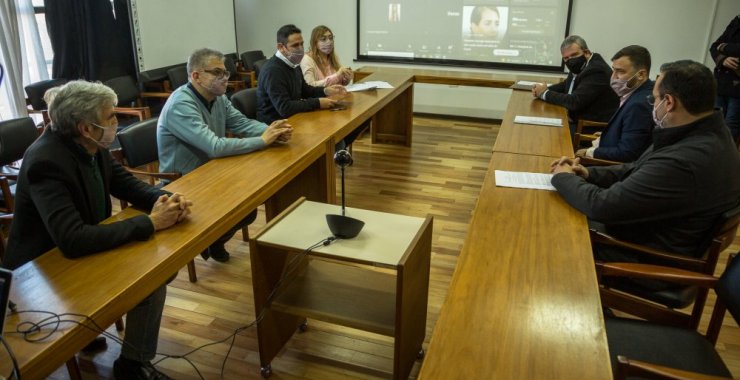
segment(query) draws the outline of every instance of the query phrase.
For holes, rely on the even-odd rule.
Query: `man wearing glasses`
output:
[[[326,97],[334,95],[346,95],[346,89],[340,85],[332,85],[325,87],[314,87],[307,84],[303,77],[300,65],[304,55],[304,42],[300,30],[295,25],[289,24],[280,28],[277,33],[277,52],[261,69],[258,80],[257,101],[257,119],[267,123],[280,119],[287,118],[295,114],[320,109],[328,109],[336,106],[338,101]]]
[[[657,249],[693,257],[702,256],[700,246],[721,214],[737,206],[740,198],[740,157],[720,112],[713,109],[716,95],[716,83],[711,71],[700,63],[684,60],[662,65],[660,74],[648,99],[656,126],[652,137],[653,143],[636,162],[618,165],[585,168],[576,160],[564,157],[551,163],[552,184],[568,203],[586,215],[597,229],[601,229],[619,239],[644,245]],[[636,253],[606,247],[594,246],[594,253],[597,260],[608,262],[646,262],[645,258]]]
[[[235,109],[225,95],[228,78],[230,74],[225,68],[223,54],[214,50],[203,48],[192,53],[187,62],[187,68],[190,83],[175,90],[167,101],[158,120],[157,135],[160,168],[160,172],[174,172],[186,174],[214,158],[248,153],[268,146],[276,141],[286,142],[292,137],[292,127],[283,120],[275,120],[269,126],[256,120],[251,120]],[[204,259],[212,258],[220,262],[229,261],[229,254],[223,246],[238,230],[254,221],[256,214],[255,210],[202,253]],[[238,137],[226,137],[227,131]]]

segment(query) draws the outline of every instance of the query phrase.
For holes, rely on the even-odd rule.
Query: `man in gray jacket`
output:
[[[652,114],[656,125],[653,134],[653,143],[637,161],[620,165],[584,168],[578,161],[564,157],[553,162],[551,170],[554,174],[552,184],[568,203],[586,215],[593,222],[602,223],[605,232],[620,239],[658,249],[694,257],[703,255],[699,246],[722,213],[738,205],[740,199],[740,156],[720,113],[714,110],[716,85],[711,71],[700,63],[686,60],[664,64],[649,101],[653,106]],[[637,253],[621,251],[594,246],[596,260],[607,261],[648,262]]]

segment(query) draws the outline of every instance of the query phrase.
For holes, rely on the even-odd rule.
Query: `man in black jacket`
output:
[[[653,104],[652,113],[656,126],[653,132],[653,143],[637,161],[620,165],[584,168],[575,160],[564,157],[552,163],[552,184],[566,201],[593,221],[600,223],[607,233],[623,240],[692,257],[702,256],[700,245],[723,212],[737,206],[740,201],[740,176],[727,173],[740,173],[740,157],[720,113],[714,110],[716,87],[711,71],[700,63],[689,61],[678,61],[662,65],[649,102]],[[610,249],[606,247],[594,246],[594,254],[598,261],[647,262],[639,253]]]
[[[619,99],[610,86],[612,71],[610,67],[598,53],[591,53],[584,39],[576,35],[571,35],[564,40],[561,45],[561,53],[564,62],[570,72],[565,81],[547,87],[545,84],[536,84],[532,90],[533,96],[547,102],[565,107],[568,111],[571,130],[571,136],[575,134],[576,123],[581,119],[596,121],[607,122],[619,106]]]
[[[717,106],[721,108],[725,117],[725,121],[735,139],[740,139],[740,15],[734,18],[723,33],[710,47],[710,52],[716,64],[714,72],[718,87]]]
[[[111,89],[101,84],[82,81],[73,81],[57,89],[49,107],[52,124],[45,132],[25,153],[17,184],[15,216],[11,228],[3,266],[14,269],[42,255],[57,246],[67,258],[76,258],[111,249],[135,240],[146,240],[156,231],[170,227],[189,215],[191,202],[179,194],[170,194],[149,185],[135,178],[113,159],[108,149],[115,136],[117,124],[114,108],[118,99]],[[155,356],[160,322],[166,294],[166,285],[164,284],[126,314],[127,327],[120,357],[114,362],[114,374],[117,379],[167,379],[149,363]],[[151,213],[108,224],[98,224],[111,215],[111,195],[145,209],[150,209]]]

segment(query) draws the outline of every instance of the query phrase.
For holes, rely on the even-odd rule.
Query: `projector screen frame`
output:
[[[383,56],[360,55],[361,35],[361,0],[356,0],[356,29],[356,43],[355,62],[380,63],[405,64],[412,65],[425,65],[468,68],[493,69],[504,70],[527,71],[551,73],[563,73],[565,68],[564,63],[560,59],[560,66],[555,66],[497,62],[485,61],[459,60],[427,58],[410,58]],[[565,28],[564,34],[562,39],[565,39],[570,33],[571,18],[573,6],[573,0],[568,0]],[[374,1],[372,0],[363,0],[366,1]]]

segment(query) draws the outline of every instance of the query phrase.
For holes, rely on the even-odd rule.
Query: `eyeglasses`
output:
[[[335,37],[334,35],[327,35],[329,36],[324,35],[320,37],[319,36],[319,41],[324,42],[330,41],[334,41]]]
[[[211,74],[218,79],[225,78],[231,77],[230,76],[230,72],[226,70],[218,69],[205,69],[201,71]]]

